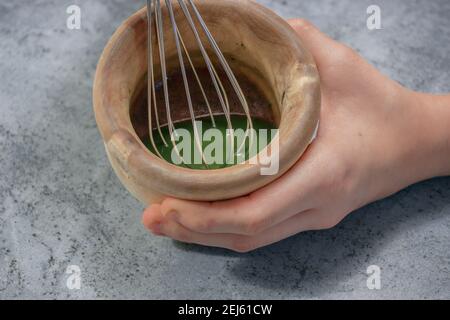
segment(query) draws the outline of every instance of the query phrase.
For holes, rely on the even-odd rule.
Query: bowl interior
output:
[[[311,60],[308,54],[300,58],[298,44],[291,41],[292,34],[273,26],[274,15],[254,15],[250,9],[246,10],[238,6],[239,1],[196,1],[197,6],[206,24],[237,77],[244,78],[255,87],[257,91],[265,97],[270,104],[270,113],[265,110],[253,110],[253,114],[260,114],[262,118],[271,119],[280,128],[280,135],[287,135],[293,129],[293,125],[289,120],[295,118],[295,113],[300,109],[293,107],[301,101],[292,98],[301,96],[293,90],[300,89],[293,85],[293,78],[301,68],[308,68],[309,64],[298,64],[299,59],[307,62]],[[147,21],[145,11],[142,10],[140,19],[135,19],[127,31],[129,37],[117,44],[115,49],[122,55],[121,59],[127,61],[117,68],[123,68],[123,74],[127,74],[127,89],[131,94],[131,98],[125,110],[120,111],[128,117],[131,125],[130,111],[138,99],[142,99],[142,93],[147,84]],[[204,58],[200,53],[197,41],[179,5],[175,1],[173,6],[178,28],[183,37],[184,43],[196,67],[205,65]],[[168,10],[163,4],[162,8],[164,25],[163,29],[166,59],[168,74],[180,68],[172,26],[168,18]],[[204,33],[200,31],[199,34],[207,52],[214,65],[219,66],[217,57],[212,50]],[[159,52],[155,49],[153,55],[155,79],[160,79],[161,73]],[[153,27],[153,47],[157,48],[157,38]],[[201,30],[199,22],[195,19],[197,30]]]

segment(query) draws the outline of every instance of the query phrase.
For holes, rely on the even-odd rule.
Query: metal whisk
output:
[[[252,134],[248,134],[253,127],[249,106],[245,96],[231,68],[207,26],[193,0],[147,0],[148,28],[148,110],[150,142],[159,157],[163,159],[155,144],[154,131],[158,131],[161,139],[167,148],[168,144],[162,133],[160,120],[158,114],[156,91],[157,84],[162,86],[168,130],[171,137],[176,136],[175,126],[171,115],[171,100],[168,87],[168,72],[166,56],[163,19],[169,19],[172,30],[184,86],[189,113],[192,123],[196,148],[201,155],[203,163],[206,164],[202,149],[201,138],[196,123],[196,116],[192,99],[190,85],[187,75],[186,64],[189,64],[207,106],[213,127],[217,126],[210,104],[210,98],[206,93],[195,66],[178,27],[174,11],[174,4],[178,3],[191,30],[207,69],[213,86],[222,110],[221,114],[225,116],[229,132],[228,137],[231,141],[232,150],[234,150],[234,139],[229,100],[222,81],[209,55],[214,54],[238,98],[241,106],[247,118],[247,128],[246,139],[250,139],[250,146],[252,142]],[[161,73],[161,80],[157,82],[155,76],[154,52],[159,54]],[[165,1],[168,17],[163,16],[161,1]],[[201,32],[206,37],[209,48],[209,53],[202,41]],[[154,48],[153,38],[156,34],[158,48]],[[245,145],[245,141],[237,150],[238,154]],[[175,143],[172,138],[171,142],[176,150]],[[196,23],[201,27],[197,30]]]

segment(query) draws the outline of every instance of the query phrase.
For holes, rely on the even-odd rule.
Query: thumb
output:
[[[309,50],[313,56],[319,69],[320,70],[333,62],[337,58],[335,57],[344,51],[348,50],[348,48],[329,37],[308,21],[303,19],[289,19],[288,22],[297,33],[304,44]]]

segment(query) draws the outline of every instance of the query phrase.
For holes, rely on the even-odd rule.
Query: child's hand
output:
[[[450,105],[448,98],[427,96],[409,91],[381,74],[352,50],[332,40],[308,23],[301,20],[291,20],[291,24],[314,56],[321,76],[322,94],[322,112],[318,137],[297,164],[287,173],[278,180],[248,196],[228,201],[206,203],[167,199],[160,205],[153,205],[144,212],[143,224],[156,234],[170,237],[180,241],[227,248],[240,252],[244,252],[276,242],[303,231],[331,228],[341,221],[347,214],[368,203],[392,194],[411,184],[427,178],[450,173],[449,155]]]

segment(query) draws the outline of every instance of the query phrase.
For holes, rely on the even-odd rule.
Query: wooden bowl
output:
[[[320,108],[320,84],[318,72],[313,59],[294,31],[285,21],[270,10],[250,0],[222,0],[218,1],[194,0],[212,34],[235,71],[245,74],[266,96],[271,103],[273,113],[279,128],[279,171],[273,175],[261,175],[261,164],[239,164],[225,169],[211,170],[194,170],[178,167],[161,160],[147,149],[136,133],[130,118],[130,109],[138,91],[142,89],[147,72],[147,24],[146,7],[139,11],[126,20],[118,29],[109,41],[99,61],[94,86],[93,99],[96,120],[103,139],[110,162],[120,180],[133,195],[146,204],[158,202],[167,196],[191,200],[211,201],[228,199],[248,194],[264,186],[278,178],[297,162],[313,139],[318,123]],[[166,50],[169,59],[176,53],[170,23],[165,18]],[[177,3],[173,1],[175,13],[180,31],[187,30],[187,23]],[[194,39],[186,35],[184,39],[189,51],[199,50]],[[163,13],[167,16],[166,8],[163,4]],[[159,63],[158,57],[154,56],[155,63]]]

